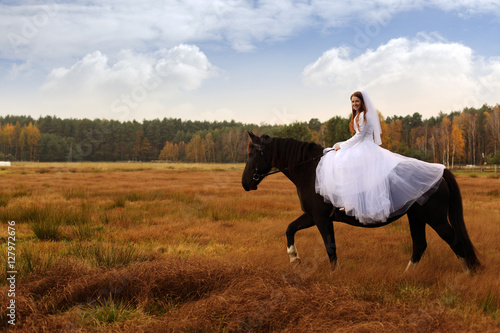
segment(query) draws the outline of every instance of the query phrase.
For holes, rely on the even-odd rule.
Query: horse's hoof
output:
[[[414,263],[410,260],[404,272],[406,273],[412,271],[417,265],[417,263]]]
[[[297,266],[301,264],[301,259],[299,257],[295,257],[290,259],[290,263],[294,266]]]
[[[337,261],[333,261],[335,262],[331,262],[331,271],[334,272],[339,271],[340,269],[340,267]]]
[[[474,273],[470,270],[468,265],[465,259],[466,258],[459,257],[459,260],[464,273],[467,275],[472,276],[473,274]]]

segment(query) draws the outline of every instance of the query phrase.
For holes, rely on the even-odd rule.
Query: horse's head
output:
[[[242,177],[242,182],[243,188],[247,191],[256,190],[258,185],[263,178],[271,169],[272,153],[269,144],[272,140],[269,136],[265,135],[259,137],[250,132],[248,132],[250,139],[247,149],[247,162]]]

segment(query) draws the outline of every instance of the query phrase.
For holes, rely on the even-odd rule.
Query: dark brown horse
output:
[[[413,251],[407,270],[419,262],[427,246],[425,231],[426,224],[430,225],[437,233],[451,248],[460,260],[465,271],[473,273],[480,264],[466,229],[463,217],[462,199],[458,185],[453,174],[445,168],[441,182],[438,188],[423,205],[415,203],[403,214],[392,218],[385,222],[366,225],[362,224],[353,217],[348,216],[325,201],[323,197],[315,192],[316,169],[318,162],[323,155],[323,147],[314,143],[306,142],[288,138],[275,138],[264,135],[259,137],[250,132],[249,135],[251,139],[248,146],[248,158],[242,177],[243,188],[247,191],[256,190],[263,178],[270,174],[271,168],[276,168],[291,180],[296,186],[302,209],[304,213],[294,221],[290,223],[286,231],[288,253],[291,262],[300,262],[294,242],[294,236],[297,231],[316,225],[323,239],[332,268],[335,269],[337,262],[337,256],[333,225],[333,221],[343,222],[355,226],[368,228],[384,226],[398,219],[406,213],[408,217],[413,245]]]

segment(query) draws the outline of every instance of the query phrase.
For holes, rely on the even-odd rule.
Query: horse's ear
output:
[[[256,136],[256,135],[249,131],[248,134],[250,138],[254,144],[260,144],[260,137]]]

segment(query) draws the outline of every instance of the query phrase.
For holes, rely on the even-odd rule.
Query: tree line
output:
[[[175,118],[123,122],[103,119],[63,119],[53,116],[41,117],[37,119],[27,116],[0,116],[0,160],[23,161],[148,161],[156,160],[165,161],[234,163],[246,161],[247,131],[281,137],[291,137],[306,141],[313,141],[327,147],[351,137],[349,129],[349,117],[336,116],[323,123],[315,117],[307,122],[296,122],[288,125],[248,124],[232,121],[215,122],[182,120]],[[404,117],[396,116],[385,118],[379,113],[381,122],[383,147],[395,152],[427,161],[443,163],[449,166],[457,164],[469,164],[476,165],[485,163],[500,164],[500,105],[493,107],[486,105],[478,109],[468,108],[448,114],[441,113],[436,117],[425,119],[418,112]]]

